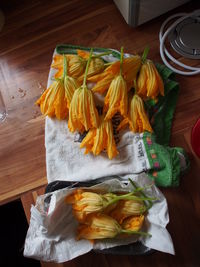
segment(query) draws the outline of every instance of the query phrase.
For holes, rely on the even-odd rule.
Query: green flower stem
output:
[[[134,192],[130,192],[130,193],[123,195],[118,196],[114,196],[112,200],[107,203],[106,207],[119,201],[120,200],[140,200],[147,201],[156,200],[156,198],[142,197],[132,195],[134,194]]]
[[[120,75],[122,75],[122,67],[124,54],[123,47],[121,47],[121,51],[120,60]]]
[[[134,82],[134,86],[135,92],[136,94],[138,90],[137,89],[137,83],[135,78]]]
[[[114,62],[108,62],[103,65],[106,67],[112,65]]]
[[[139,235],[151,237],[152,235],[146,232],[138,231],[134,231],[122,229],[121,231],[122,233],[131,234],[138,234]]]
[[[147,56],[149,52],[149,47],[145,47],[142,57],[142,63],[145,63]]]
[[[142,197],[133,195],[134,193],[132,192],[124,195],[116,196],[115,199],[118,200],[125,200],[123,199],[128,200],[135,200],[133,199],[138,200],[153,200],[156,198],[151,198],[144,196],[146,197]]]
[[[63,60],[64,58],[63,65],[63,80],[67,75],[67,60],[65,55],[63,53]]]
[[[86,86],[87,75],[88,71],[92,56],[93,50],[92,48],[90,51],[90,53],[87,63],[85,71],[83,83],[83,87],[87,87]]]
[[[157,200],[157,198],[143,197],[131,196],[127,196],[129,197],[121,198],[119,199],[132,200],[139,200],[148,201],[152,201]]]
[[[107,52],[102,53],[95,55],[93,55],[92,58],[99,58],[99,57],[111,54],[113,53],[110,51]]]
[[[133,181],[129,178],[129,180],[133,187],[136,189],[138,188],[135,182]],[[149,201],[148,199],[149,205],[146,206],[147,209],[150,209],[152,207],[153,203],[150,199]],[[147,197],[143,191],[140,191],[140,193],[143,197],[147,198]]]

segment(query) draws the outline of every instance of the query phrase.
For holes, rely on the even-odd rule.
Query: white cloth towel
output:
[[[85,181],[115,175],[123,175],[129,173],[140,173],[150,168],[149,162],[147,156],[143,143],[142,134],[134,134],[130,132],[126,132],[122,135],[121,140],[118,146],[119,155],[111,160],[107,156],[106,152],[101,153],[98,157],[91,154],[84,155],[84,149],[80,149],[80,142],[75,142],[78,134],[73,134],[69,132],[67,125],[67,121],[59,121],[55,119],[46,118],[45,140],[46,150],[47,177],[49,183],[56,180],[75,181]]]

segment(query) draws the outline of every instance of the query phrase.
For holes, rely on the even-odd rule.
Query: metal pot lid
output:
[[[187,58],[196,59],[200,59],[200,18],[192,18],[192,17],[184,20],[177,25],[170,33],[168,38],[171,45],[176,52],[181,55]]]

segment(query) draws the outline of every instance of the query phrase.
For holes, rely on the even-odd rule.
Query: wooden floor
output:
[[[0,88],[7,110],[8,118],[0,127],[0,201],[5,202],[18,197],[23,193],[46,184],[46,180],[44,136],[44,120],[34,102],[45,88],[53,52],[56,45],[62,43],[119,49],[122,45],[127,53],[141,53],[148,44],[150,48],[149,58],[160,63],[158,35],[161,24],[172,12],[155,19],[135,29],[128,26],[116,7],[111,0],[51,0],[15,0],[7,1],[0,1],[0,6],[6,17],[5,25],[0,35]],[[180,84],[180,94],[173,123],[171,145],[184,147],[188,153],[191,160],[191,170],[182,179],[180,187],[174,188],[162,189],[168,201],[170,217],[170,222],[168,229],[173,239],[176,252],[176,257],[159,252],[146,256],[117,256],[96,254],[92,252],[65,264],[65,266],[95,266],[116,267],[120,266],[127,267],[131,266],[138,267],[142,266],[155,267],[200,267],[200,160],[194,154],[190,145],[190,135],[192,127],[200,115],[200,75],[189,77],[184,77],[177,75],[177,79]],[[179,8],[175,12],[187,12],[200,8],[200,4],[196,1]],[[193,60],[188,62],[196,64]]]

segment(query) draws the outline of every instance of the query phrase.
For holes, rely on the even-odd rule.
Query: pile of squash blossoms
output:
[[[93,54],[93,49],[89,52],[78,50],[76,55],[67,54],[55,56],[51,67],[57,70],[53,81],[49,88],[46,89],[36,103],[40,106],[41,112],[45,115],[51,117],[55,117],[60,120],[67,120],[69,129],[73,134],[76,130],[81,133],[88,132],[80,144],[80,148],[85,148],[85,154],[90,152],[98,156],[102,151],[106,151],[110,160],[118,154],[113,131],[112,119],[115,114],[120,114],[122,119],[117,129],[119,131],[127,127],[135,133],[141,133],[145,131],[153,132],[146,112],[143,101],[147,99],[157,99],[158,95],[164,95],[164,87],[162,79],[152,61],[147,58],[147,51],[144,52],[143,56],[135,55],[125,58],[122,47],[121,52],[120,60],[113,62],[105,62],[102,57],[111,53]],[[100,94],[104,96],[104,104],[101,112],[98,112],[94,98],[94,94]],[[95,84],[91,89],[87,88],[89,83]]]
[[[153,201],[157,199],[153,197],[148,197],[143,193],[144,188],[136,186],[135,182],[130,180],[132,184],[135,188],[132,192],[124,193],[98,192],[86,189],[79,188],[75,190],[65,198],[65,202],[72,205],[73,214],[78,222],[77,235],[77,240],[84,239],[94,241],[100,239],[120,237],[124,238],[130,235],[137,235],[150,237],[150,234],[141,230],[144,222],[145,216],[153,204]]]

